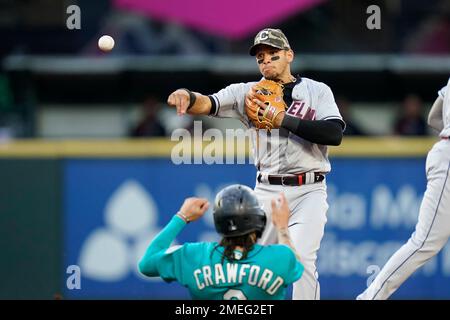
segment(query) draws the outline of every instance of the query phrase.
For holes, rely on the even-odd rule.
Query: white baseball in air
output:
[[[100,37],[98,41],[98,45],[101,50],[106,52],[112,50],[114,46],[115,43],[114,40],[111,36],[107,35],[104,35]]]

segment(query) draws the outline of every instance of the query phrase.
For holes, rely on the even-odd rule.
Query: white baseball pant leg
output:
[[[305,269],[301,278],[293,284],[293,294],[292,298],[295,300],[320,300],[320,288],[316,264],[317,255],[324,232],[325,225],[327,220],[326,213],[328,209],[326,187],[325,183],[316,183],[318,184],[305,185],[300,187],[278,186],[259,184],[255,190],[268,215],[268,221],[266,229],[260,240],[260,244],[271,244],[277,242],[277,235],[276,230],[271,221],[270,200],[277,196],[280,191],[284,192],[288,201],[291,212],[291,216],[289,222],[289,232],[293,243],[300,257]]]
[[[410,238],[389,260],[368,288],[356,298],[359,300],[381,300],[388,299],[413,272],[419,268],[438,253],[446,243],[450,235],[450,180],[449,176],[450,164],[450,140],[438,142],[429,153],[427,159],[427,187],[421,205],[417,224],[415,230]]]

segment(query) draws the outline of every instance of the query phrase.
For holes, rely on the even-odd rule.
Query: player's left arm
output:
[[[164,254],[179,233],[180,233],[187,223],[198,220],[207,211],[209,204],[207,200],[202,198],[187,198],[185,201],[179,211],[171,220],[167,226],[153,239],[139,263],[138,268],[141,273],[148,276],[159,276],[158,263],[164,255]]]
[[[337,146],[341,144],[343,136],[343,131],[345,127],[345,123],[341,119],[313,120],[305,120],[289,115],[285,112],[280,112],[274,120],[274,128],[279,128],[281,127],[306,140],[316,144]],[[256,99],[253,101],[260,106],[263,111],[267,106],[261,101]]]
[[[282,127],[302,138],[316,144],[325,145],[337,146],[341,144],[343,136],[343,132],[344,126],[340,120],[305,120],[290,116],[285,114],[281,126]]]
[[[317,120],[305,120],[294,117],[286,113],[284,113],[280,120],[281,122],[280,126],[286,129],[300,137],[313,143],[324,145],[328,145],[337,146],[341,144],[345,127],[345,123],[340,115],[339,110],[335,102],[334,97],[329,87],[323,84],[323,88],[318,100],[318,105],[316,109]]]

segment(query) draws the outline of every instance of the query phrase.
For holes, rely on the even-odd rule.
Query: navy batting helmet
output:
[[[226,187],[216,195],[213,214],[216,229],[218,233],[226,237],[241,236],[256,231],[258,237],[260,237],[266,225],[266,217],[265,213],[260,206],[257,198],[252,189],[243,185],[236,184]]]

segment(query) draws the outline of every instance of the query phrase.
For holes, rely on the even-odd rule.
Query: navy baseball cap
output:
[[[258,33],[255,37],[253,46],[250,48],[249,52],[251,56],[256,56],[256,50],[257,46],[263,44],[271,46],[279,49],[290,50],[291,48],[289,44],[288,40],[284,34],[280,29],[265,28]]]

